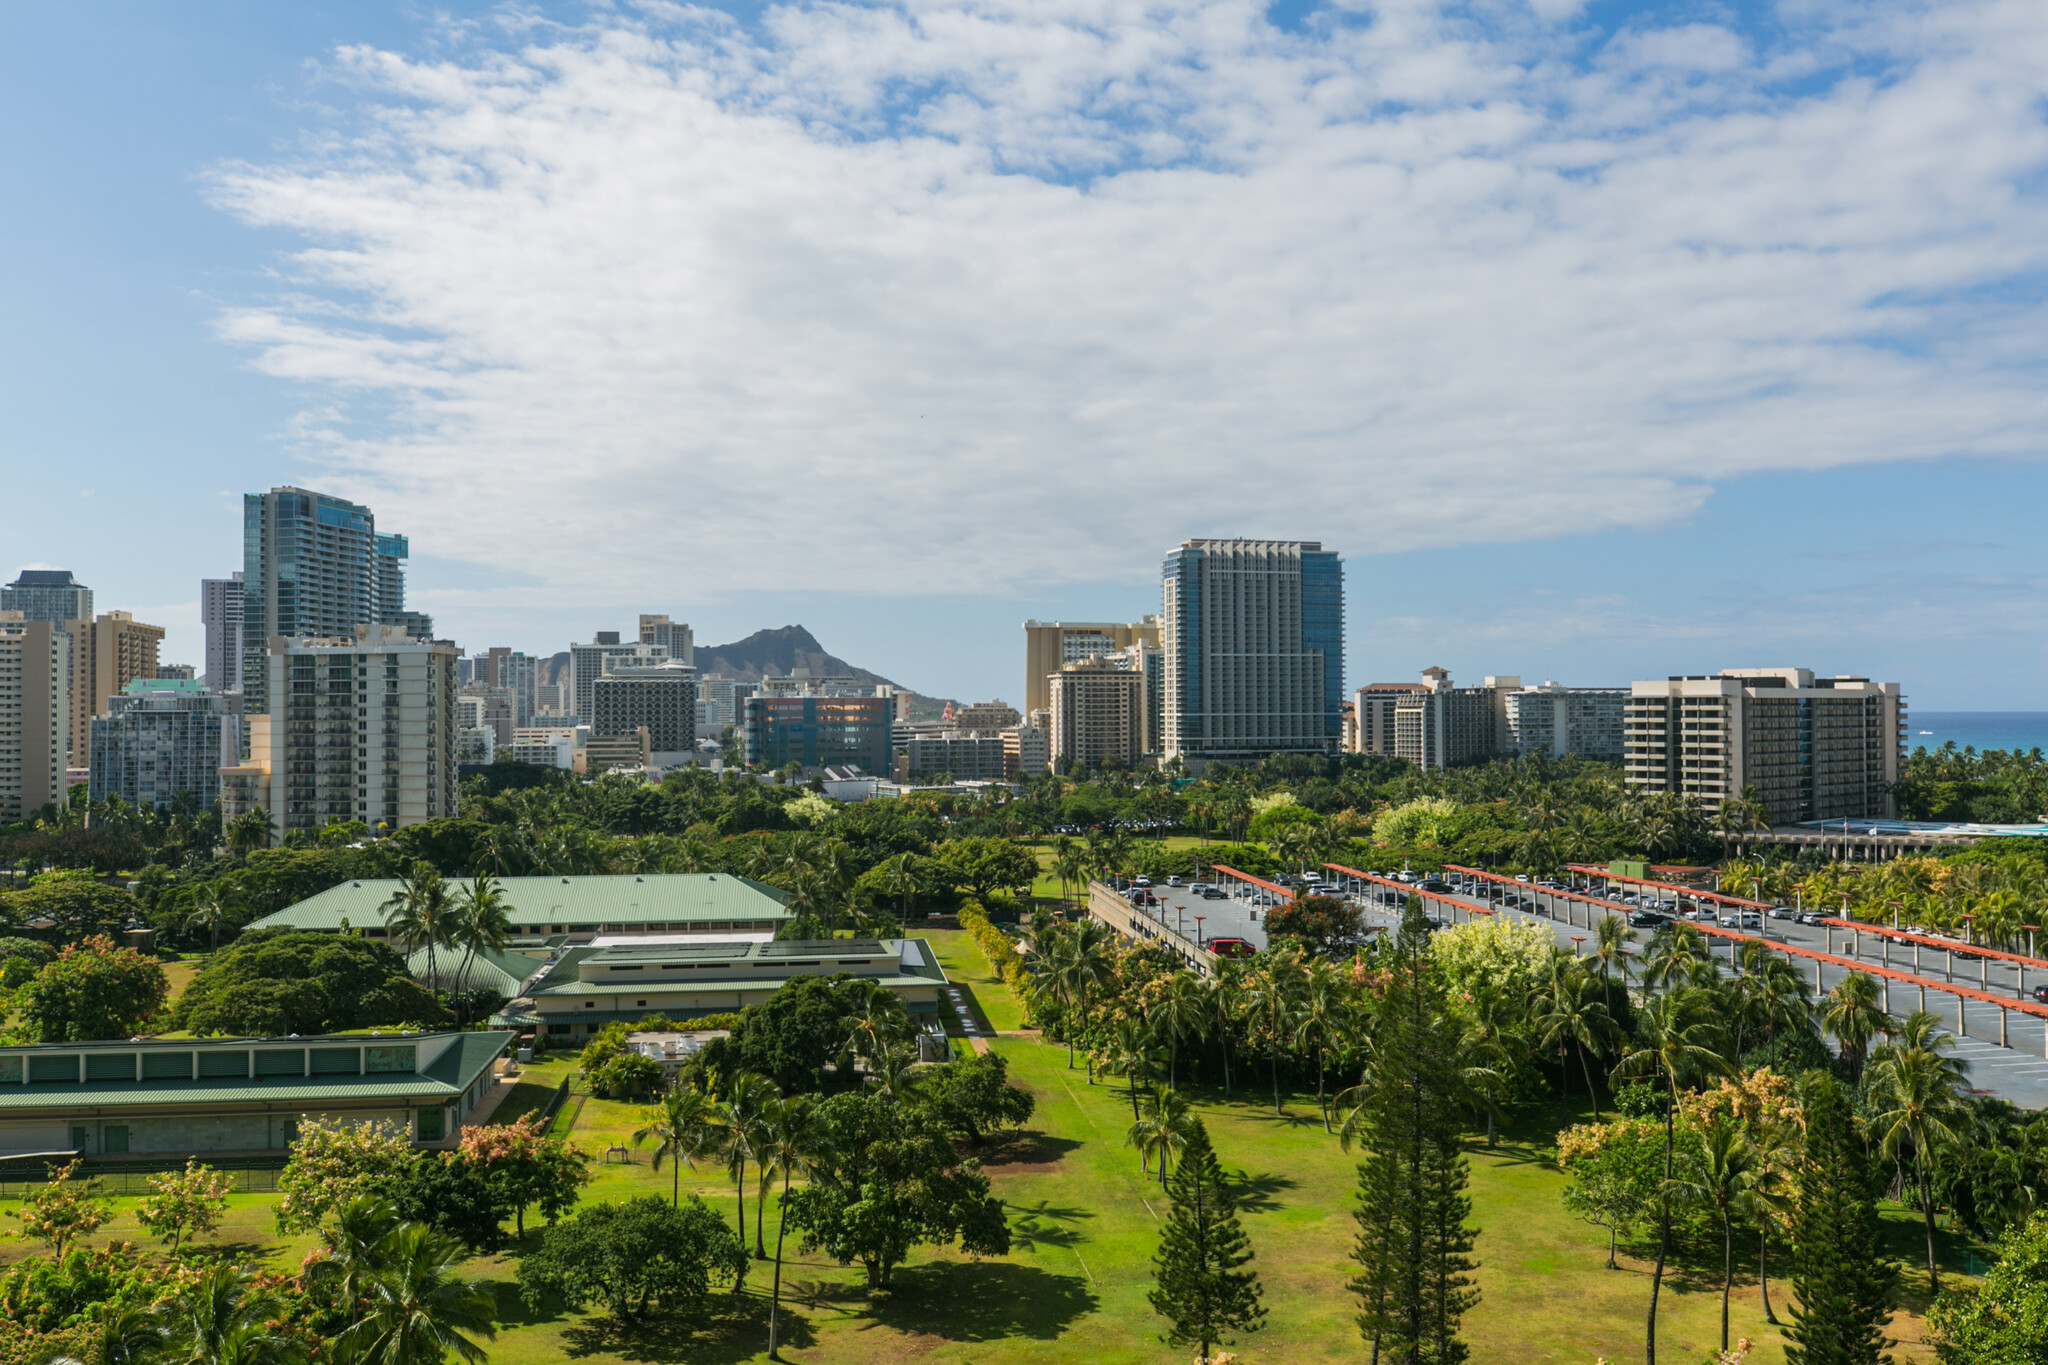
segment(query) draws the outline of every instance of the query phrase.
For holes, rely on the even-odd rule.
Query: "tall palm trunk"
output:
[[[739,1173],[736,1179],[736,1194],[738,1201],[738,1234],[743,1247],[745,1236],[744,1191],[744,1178],[746,1162],[743,1156],[739,1162]]]
[[[771,1315],[769,1327],[769,1358],[779,1360],[779,1294],[787,1216],[787,1201],[790,1177],[785,1168],[783,1197],[780,1208],[771,1300]]]
[[[1590,1071],[1589,1054],[1582,1042],[1578,1047],[1582,1068],[1582,1072],[1586,1080],[1590,1103],[1593,1111],[1593,1119],[1596,1124],[1601,1121],[1596,1085]]]
[[[1763,1312],[1767,1322],[1773,1325],[1778,1323],[1773,1310],[1768,1290],[1766,1257],[1767,1245],[1767,1231],[1760,1230],[1759,1239],[1759,1281]]]
[[[1656,1365],[1656,1316],[1662,1280],[1668,1259],[1670,1236],[1670,1201],[1668,1189],[1672,1174],[1675,1139],[1674,1126],[1675,1102],[1675,1081],[1667,1077],[1668,1089],[1666,1122],[1665,1191],[1660,1198],[1659,1245],[1652,1281],[1646,1324],[1646,1348],[1645,1365]]]
[[[1721,1299],[1721,1341],[1720,1350],[1724,1356],[1728,1350],[1729,1322],[1729,1304],[1732,1287],[1733,1264],[1732,1259],[1732,1222],[1725,1208],[1721,1215],[1724,1228],[1724,1281]]]
[[[1939,1294],[1938,1273],[1935,1250],[1935,1227],[1933,1210],[1924,1154],[1915,1153],[1919,1195],[1922,1206],[1930,1287],[1930,1293]]]

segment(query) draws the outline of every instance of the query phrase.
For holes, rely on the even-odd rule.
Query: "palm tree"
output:
[[[334,1227],[323,1234],[326,1243],[321,1258],[314,1262],[308,1277],[333,1286],[336,1297],[350,1314],[354,1314],[367,1298],[369,1279],[377,1272],[379,1243],[402,1221],[392,1203],[370,1196],[357,1196],[339,1207]]]
[[[660,1111],[650,1122],[632,1134],[632,1143],[637,1147],[652,1139],[657,1142],[652,1161],[653,1169],[657,1174],[665,1159],[672,1163],[672,1205],[679,1207],[680,1166],[687,1163],[693,1171],[695,1158],[715,1153],[725,1130],[716,1106],[703,1092],[686,1085],[678,1085],[664,1097]]]
[[[1768,1116],[1751,1124],[1747,1135],[1753,1158],[1752,1166],[1738,1194],[1735,1211],[1757,1227],[1759,1238],[1759,1290],[1765,1321],[1777,1325],[1768,1289],[1767,1248],[1771,1223],[1791,1206],[1790,1176],[1803,1138],[1796,1124]]]
[[[1279,1067],[1284,1041],[1291,1032],[1287,1025],[1297,1006],[1304,976],[1300,951],[1291,945],[1282,951],[1266,953],[1264,967],[1247,978],[1242,996],[1249,1011],[1262,1015],[1268,1025],[1273,1052],[1272,1063],[1273,1094],[1276,1113],[1284,1113],[1279,1089]]]
[[[1111,964],[1107,928],[1091,918],[1075,926],[1070,934],[1064,935],[1064,951],[1056,969],[1059,974],[1059,986],[1067,1006],[1066,1028],[1069,1051],[1069,1070],[1073,1063],[1075,1038],[1091,998],[1109,979]],[[1089,1084],[1093,1079],[1093,1055],[1086,1057]]]
[[[228,837],[230,851],[238,856],[245,856],[254,850],[268,847],[275,838],[276,828],[275,823],[266,807],[254,807],[229,821],[224,831]]]
[[[1951,1123],[1958,1111],[1957,1088],[1962,1074],[1960,1065],[1941,1054],[1930,1013],[1917,1012],[1906,1021],[1899,1042],[1882,1047],[1872,1061],[1869,1087],[1879,1111],[1873,1126],[1880,1136],[1880,1149],[1886,1157],[1898,1161],[1904,1148],[1911,1147],[1924,1224],[1930,1292],[1940,1292],[1934,1242],[1934,1205],[1930,1187],[1930,1165],[1935,1147],[1956,1145],[1961,1137]]]
[[[1237,959],[1225,959],[1218,963],[1216,974],[1202,983],[1202,991],[1207,1010],[1214,1019],[1222,1055],[1225,1098],[1232,1094],[1232,1079],[1230,1065],[1229,1036],[1230,1020],[1237,1011],[1241,968]]]
[[[907,900],[920,890],[911,860],[913,855],[906,852],[900,854],[883,864],[878,888],[883,894],[894,896],[899,900],[899,926],[907,931]]]
[[[232,884],[222,879],[201,886],[194,895],[193,910],[187,922],[207,929],[210,940],[210,951],[218,952],[220,932],[232,916],[232,902],[236,897]]]
[[[1353,993],[1341,969],[1329,961],[1319,960],[1309,964],[1302,980],[1297,1013],[1297,1041],[1312,1050],[1316,1060],[1318,1104],[1326,1134],[1331,1131],[1329,1108],[1326,1097],[1326,1059],[1331,1035],[1343,1031],[1353,1012]]]
[[[1190,1107],[1185,1098],[1168,1086],[1155,1084],[1147,1098],[1145,1116],[1134,1121],[1127,1133],[1126,1145],[1137,1147],[1141,1154],[1141,1167],[1149,1171],[1152,1158],[1158,1159],[1158,1180],[1165,1185],[1171,1159],[1181,1151],[1191,1130]]]
[[[1733,1272],[1733,1219],[1745,1185],[1754,1165],[1754,1155],[1737,1122],[1725,1117],[1704,1128],[1699,1156],[1687,1164],[1689,1169],[1667,1182],[1678,1192],[1712,1208],[1722,1225],[1724,1238],[1724,1276],[1721,1303],[1721,1351],[1724,1357],[1728,1350],[1728,1321]]]
[[[1772,954],[1750,975],[1755,981],[1753,996],[1765,1026],[1767,1055],[1775,1066],[1775,1033],[1778,1025],[1807,1029],[1811,1027],[1810,987],[1793,963],[1782,957]]]
[[[354,1365],[437,1365],[451,1355],[471,1365],[481,1365],[488,1355],[474,1337],[495,1338],[495,1297],[487,1280],[458,1278],[457,1271],[469,1255],[458,1240],[426,1224],[404,1222],[390,1231],[376,1246],[378,1269],[368,1280],[364,1311],[335,1341],[336,1359]]]
[[[452,929],[451,899],[446,882],[430,864],[421,861],[416,863],[399,888],[382,906],[388,933],[407,946],[408,954],[425,945],[428,955],[428,977],[431,991],[437,1003],[439,983],[435,962],[436,948],[449,940]]]
[[[1851,971],[1821,1002],[1821,1024],[1837,1040],[1842,1058],[1849,1068],[1852,1082],[1860,1085],[1870,1043],[1890,1030],[1890,1019],[1880,1007],[1880,989],[1875,979],[1864,973]]]
[[[1634,934],[1623,916],[1610,914],[1602,917],[1594,929],[1592,959],[1599,964],[1603,1000],[1611,1004],[1612,998],[1609,989],[1609,968],[1616,969],[1626,987],[1628,972],[1627,945],[1633,941]]]
[[[1691,983],[1694,968],[1703,960],[1702,936],[1691,925],[1671,924],[1659,929],[1654,935],[1642,962],[1641,972],[1644,986],[1650,990],[1669,989]]]
[[[171,1342],[164,1315],[149,1305],[130,1304],[123,1306],[103,1301],[95,1307],[89,1346],[82,1357],[59,1354],[46,1355],[37,1359],[36,1365],[158,1365],[163,1361]]]
[[[718,1122],[726,1133],[725,1150],[728,1173],[735,1179],[738,1202],[738,1231],[743,1245],[745,1235],[744,1190],[746,1167],[754,1155],[751,1144],[760,1134],[760,1118],[766,1106],[780,1095],[777,1089],[766,1077],[751,1073],[740,1073],[731,1079],[727,1096],[716,1104]]]
[[[450,927],[452,945],[462,949],[463,956],[456,978],[458,989],[467,989],[469,965],[479,954],[503,952],[514,931],[508,914],[510,905],[495,877],[486,872],[478,872],[456,893]]]
[[[878,1092],[892,1099],[901,1100],[909,1094],[919,1076],[917,1054],[907,1046],[890,1046],[869,1062],[868,1081],[874,1085]]]
[[[1185,1034],[1199,1036],[1205,1032],[1208,1017],[1207,1004],[1199,978],[1194,973],[1182,971],[1172,974],[1150,1012],[1156,1028],[1167,1038],[1169,1054],[1168,1085],[1177,1085],[1177,1051],[1179,1038]]]
[[[1590,1070],[1589,1055],[1600,1052],[1613,1026],[1606,1002],[1593,996],[1594,984],[1578,960],[1560,950],[1553,950],[1546,976],[1531,995],[1531,1021],[1544,1048],[1557,1048],[1561,1056],[1569,1047],[1577,1048],[1596,1124],[1600,1119],[1597,1089]],[[1567,1122],[1569,1113],[1567,1084],[1564,1088]],[[1568,1064],[1563,1068],[1568,1078]]]
[[[212,1265],[164,1308],[164,1322],[176,1365],[296,1365],[304,1357],[294,1341],[270,1325],[283,1316],[283,1307],[273,1294],[255,1290],[252,1273],[225,1261]]]
[[[1693,987],[1681,987],[1650,998],[1638,1016],[1638,1048],[1623,1055],[1616,1074],[1658,1076],[1667,1088],[1664,1176],[1667,1191],[1660,1197],[1659,1250],[1653,1274],[1646,1324],[1646,1365],[1655,1365],[1656,1311],[1670,1244],[1670,1197],[1667,1185],[1673,1175],[1676,1099],[1678,1088],[1697,1075],[1723,1073],[1729,1066],[1712,1045],[1717,1027],[1709,993]]]
[[[813,1100],[808,1095],[773,1100],[765,1110],[759,1132],[758,1161],[770,1180],[778,1172],[782,1178],[769,1333],[769,1358],[779,1360],[779,1296],[790,1182],[794,1172],[811,1162],[814,1150]]]
[[[1117,1020],[1103,1059],[1103,1069],[1106,1074],[1125,1076],[1135,1124],[1139,1116],[1139,1084],[1151,1084],[1156,1074],[1157,1039],[1144,1020],[1127,1015]]]

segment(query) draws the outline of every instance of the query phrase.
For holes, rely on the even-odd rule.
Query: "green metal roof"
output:
[[[518,995],[520,986],[543,965],[545,958],[511,951],[499,953],[484,950],[465,960],[464,950],[445,947],[437,948],[432,959],[434,972],[442,988],[462,991],[490,989],[508,997]],[[422,946],[407,957],[407,967],[415,978],[425,982],[429,969],[429,952]]]
[[[577,960],[601,963],[648,963],[684,958],[694,963],[752,960],[767,968],[794,959],[830,958],[861,961],[895,958],[899,950],[891,943],[878,940],[822,939],[818,940],[739,941],[604,945]]]
[[[798,975],[828,974],[800,970],[828,961],[862,965],[883,959],[900,963],[896,973],[859,978],[895,988],[948,980],[927,940],[841,940],[781,941],[765,944],[721,944],[700,946],[725,950],[716,954],[692,953],[693,959],[734,962],[736,970],[699,977],[663,977],[589,981],[578,980],[577,972],[585,962],[654,961],[678,955],[666,949],[578,947],[564,954],[545,978],[523,994],[527,999],[744,991],[776,986]],[[913,947],[915,961],[902,961],[902,948]]]
[[[23,1110],[63,1110],[258,1103],[287,1104],[372,1099],[448,1100],[462,1094],[503,1052],[514,1035],[506,1031],[465,1033],[423,1072],[324,1077],[290,1076],[273,1078],[151,1079],[124,1082],[0,1084],[0,1119]],[[327,1034],[294,1040],[298,1044],[319,1044]],[[50,1052],[72,1052],[69,1045],[46,1045]],[[418,1035],[385,1035],[413,1040]]]
[[[612,924],[692,924],[733,920],[778,921],[789,918],[782,890],[751,879],[724,874],[621,874],[571,877],[538,876],[502,878],[499,883],[514,929],[547,933],[550,925],[575,926],[569,932]],[[403,885],[396,878],[345,882],[255,922],[251,928],[285,927],[327,931],[338,930],[345,918],[352,928],[374,928],[386,922],[385,904]]]

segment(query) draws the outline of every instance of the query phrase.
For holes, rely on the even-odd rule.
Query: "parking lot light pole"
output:
[[[1202,924],[1206,917],[1198,914],[1194,916],[1197,924],[1197,946],[1200,947],[1204,945]]]

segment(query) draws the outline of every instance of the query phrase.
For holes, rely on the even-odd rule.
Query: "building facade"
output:
[[[904,746],[904,778],[913,782],[948,774],[952,781],[1001,781],[1006,775],[1004,742],[1001,734],[969,734],[951,732],[938,735],[915,735]]]
[[[744,761],[750,767],[777,769],[793,763],[805,768],[852,765],[869,775],[882,776],[891,772],[893,697],[881,696],[755,696],[745,702]]]
[[[1502,750],[1505,733],[1505,695],[1520,688],[1520,677],[1487,677],[1478,688],[1456,688],[1445,670],[1434,667],[1423,670],[1423,684],[1394,699],[1395,754],[1427,770],[1488,757]]]
[[[246,711],[259,714],[273,693],[264,676],[272,638],[335,638],[352,636],[359,626],[397,624],[403,610],[405,536],[378,534],[371,509],[345,500],[290,486],[244,496],[243,685]]]
[[[1617,763],[1624,758],[1624,720],[1630,693],[1628,688],[1568,688],[1550,680],[1504,693],[1505,751],[1519,755],[1541,755],[1556,758],[1572,755]]]
[[[1887,818],[1896,814],[1889,788],[1899,780],[1908,713],[1900,685],[1847,676],[1819,678],[1806,668],[1725,670],[1712,676],[1686,676],[1632,683],[1624,721],[1627,782],[1637,790],[1692,796],[1711,809],[1752,789],[1771,824],[1858,817]]]
[[[1128,768],[1138,765],[1146,755],[1145,675],[1125,667],[1115,657],[1101,657],[1067,665],[1051,677],[1048,747],[1050,761],[1064,770],[1099,769],[1108,766]]]
[[[26,818],[44,806],[65,800],[71,717],[69,641],[57,623],[45,620],[0,620],[0,822],[9,823]]]
[[[160,644],[167,632],[161,627],[135,621],[129,612],[117,611],[102,614],[93,620],[79,620],[63,623],[70,650],[72,767],[87,767],[92,719],[107,712],[110,700],[136,679],[156,679]]]
[[[196,681],[134,680],[108,703],[107,713],[90,721],[90,796],[97,801],[116,797],[137,808],[166,808],[186,796],[197,810],[210,810],[219,796],[219,773],[223,763],[223,729],[231,722],[225,698]]]
[[[612,738],[646,728],[652,753],[676,754],[695,748],[697,686],[694,668],[673,660],[645,666],[616,663],[594,680],[588,714],[593,738]]]
[[[1033,712],[1029,719],[1004,732],[1005,777],[1013,779],[1031,778],[1044,774],[1050,766],[1049,734],[1050,718],[1046,711]]]
[[[19,612],[24,621],[64,622],[91,618],[93,614],[93,594],[90,588],[76,582],[69,570],[22,570],[15,581],[0,588],[0,612]]]
[[[1414,693],[1430,690],[1427,684],[1376,683],[1361,687],[1353,695],[1353,744],[1356,752],[1397,755],[1395,708],[1400,699]]]
[[[997,735],[1019,724],[1023,717],[1016,709],[999,700],[969,704],[959,709],[954,720],[955,729],[967,734],[990,734]]]
[[[569,694],[565,699],[569,711],[588,721],[590,718],[595,680],[613,665],[651,666],[667,661],[669,657],[666,646],[652,643],[621,643],[616,632],[598,632],[590,644],[571,644],[568,677]]]
[[[1050,677],[1068,664],[1104,657],[1139,643],[1160,646],[1159,618],[1147,615],[1135,623],[1075,622],[1041,622],[1029,619],[1022,625],[1025,633],[1026,671],[1022,712],[1026,715],[1050,708]]]
[[[1275,752],[1331,752],[1342,738],[1343,587],[1341,558],[1316,542],[1196,539],[1186,541],[1164,561],[1160,645],[1163,655],[1162,755],[1197,765],[1208,760],[1255,761]]]
[[[667,615],[643,614],[639,617],[639,643],[663,646],[669,660],[694,667],[694,644],[692,628],[686,623],[672,621]]]
[[[396,828],[454,814],[457,805],[455,647],[413,640],[398,626],[364,625],[349,637],[271,638],[263,672],[268,692],[266,712],[250,718],[250,759],[240,769],[222,771],[224,805],[256,801],[268,810],[278,832],[319,829],[337,818]]]

